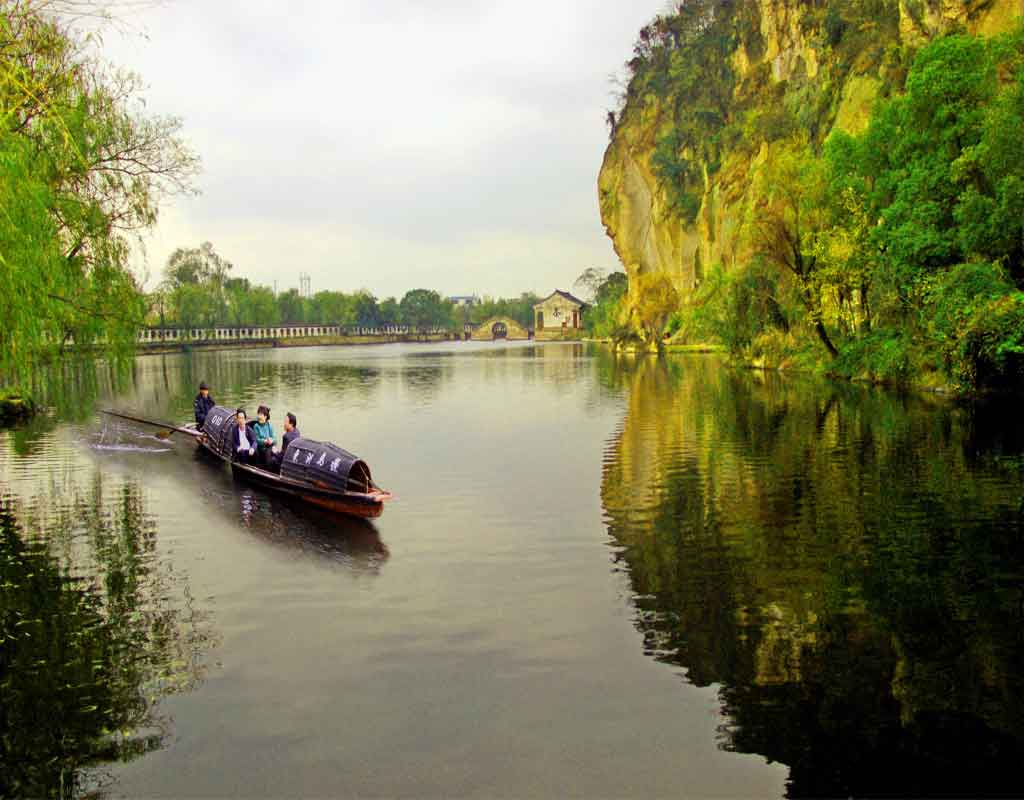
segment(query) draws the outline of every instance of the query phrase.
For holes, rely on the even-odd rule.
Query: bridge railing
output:
[[[324,337],[383,337],[407,335],[413,333],[444,334],[450,332],[445,328],[433,327],[424,331],[416,331],[406,325],[350,326],[309,324],[303,325],[251,326],[200,328],[142,328],[138,333],[137,339],[140,344],[225,342],[238,341],[267,341]]]

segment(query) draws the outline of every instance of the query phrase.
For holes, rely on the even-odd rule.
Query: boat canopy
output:
[[[285,452],[281,468],[282,477],[340,491],[369,492],[373,486],[368,465],[355,455],[331,443],[304,438],[297,438],[292,441]]]
[[[233,457],[234,450],[231,439],[233,430],[236,426],[236,412],[226,407],[220,406],[214,406],[207,414],[202,429],[207,437],[208,446],[221,457],[228,459]]]

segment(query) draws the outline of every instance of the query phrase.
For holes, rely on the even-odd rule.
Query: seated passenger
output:
[[[270,468],[273,464],[273,453],[274,433],[272,425],[269,420],[270,410],[267,406],[263,405],[258,407],[257,420],[252,427],[256,442],[258,462],[265,467]]]
[[[281,450],[275,454],[274,462],[275,468],[279,471],[286,451],[291,442],[295,439],[300,437],[301,435],[296,426],[297,420],[294,414],[290,412],[285,415],[284,426],[284,433],[282,439],[282,443]]]
[[[236,412],[236,417],[237,425],[233,433],[233,442],[234,446],[235,460],[241,463],[250,464],[254,463],[256,457],[255,443],[250,440],[249,432],[246,426],[246,412],[240,407]]]

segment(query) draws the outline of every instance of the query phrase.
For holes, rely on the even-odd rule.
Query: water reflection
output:
[[[635,596],[636,623],[651,657],[684,668],[687,680],[702,686],[717,684],[728,724],[721,729],[721,748],[764,755],[790,766],[788,796],[1019,794],[1018,764],[1024,753],[1024,627],[1024,465],[1020,418],[980,408],[892,395],[851,386],[780,380],[769,375],[724,370],[707,357],[625,360],[603,355],[602,380],[630,386],[627,417],[606,454],[601,493],[617,561],[628,572]]]
[[[248,487],[240,486],[236,489],[239,508],[238,519],[245,528],[265,542],[289,552],[313,556],[342,566],[355,575],[377,575],[390,554],[374,525],[367,520],[322,511],[305,506],[299,501],[274,497]]]
[[[95,793],[107,781],[93,768],[105,762],[131,760],[162,746],[170,723],[160,712],[159,699],[173,693],[192,690],[204,679],[203,657],[213,643],[211,626],[190,595],[187,583],[157,553],[155,528],[137,483],[110,484],[97,470],[88,486],[65,486],[53,494],[22,500],[7,495],[0,502],[0,761],[0,796],[69,797]]]

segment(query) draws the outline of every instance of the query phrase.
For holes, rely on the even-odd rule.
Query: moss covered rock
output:
[[[31,398],[16,392],[0,393],[0,422],[5,422],[28,418],[36,413],[37,407]]]

